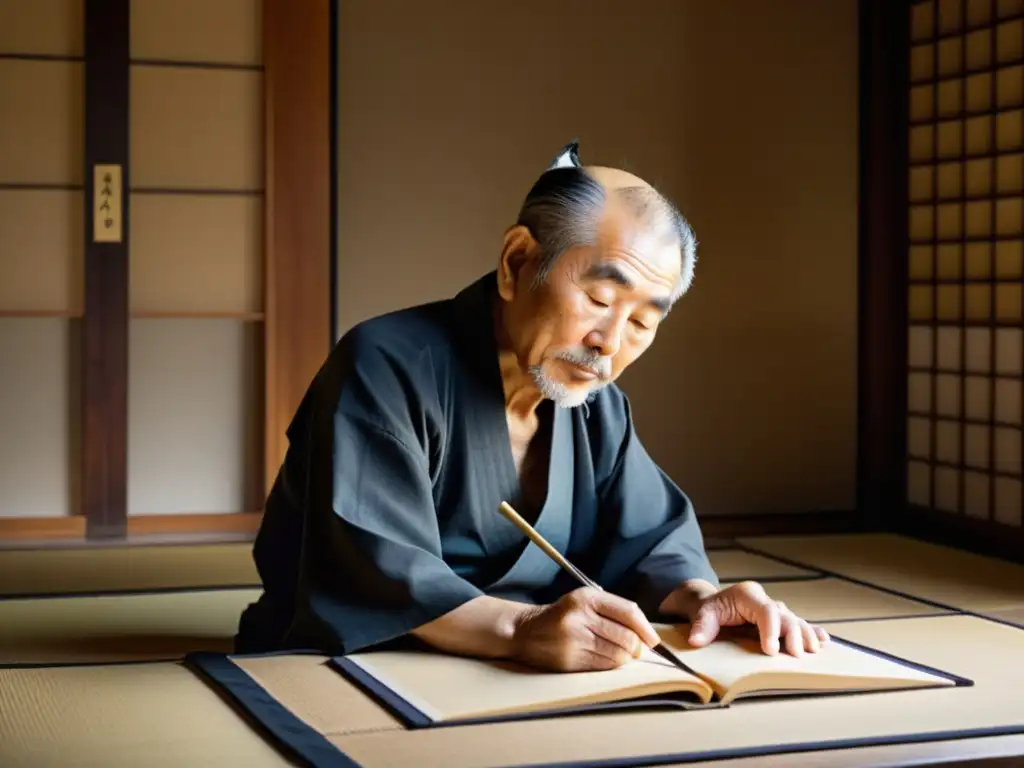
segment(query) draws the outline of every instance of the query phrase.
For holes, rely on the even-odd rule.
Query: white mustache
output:
[[[583,367],[591,369],[601,376],[606,378],[610,376],[611,372],[611,359],[600,355],[590,350],[584,349],[574,349],[562,352],[557,355],[558,358]]]

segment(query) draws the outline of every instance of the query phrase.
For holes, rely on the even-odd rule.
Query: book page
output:
[[[673,666],[652,652],[615,670],[573,673],[548,673],[512,663],[480,660],[425,651],[381,651],[351,655],[347,657],[427,716],[438,722],[460,719],[534,712],[656,695],[692,693],[695,701],[706,702],[713,696],[710,687],[702,681]]]
[[[853,690],[954,685],[950,680],[847,645],[838,640],[825,643],[817,653],[796,657],[782,651],[773,657],[764,653],[758,640],[750,632],[722,631],[722,638],[702,648],[692,648],[687,641],[689,626],[669,627],[659,625],[657,629],[665,644],[699,675],[706,677],[718,696],[726,702],[735,696],[761,689],[775,692],[790,691]]]

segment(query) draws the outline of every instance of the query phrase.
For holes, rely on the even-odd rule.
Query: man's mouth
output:
[[[577,376],[587,379],[595,379],[600,377],[600,373],[596,370],[592,368],[571,362],[569,364],[574,370]]]

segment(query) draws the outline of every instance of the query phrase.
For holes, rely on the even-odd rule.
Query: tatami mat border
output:
[[[352,768],[360,765],[315,730],[294,716],[225,655],[212,653],[196,653],[189,656],[186,663],[223,695],[229,698],[256,729],[265,734],[269,732],[272,745],[314,766]],[[627,766],[647,766],[701,762],[872,747],[894,746],[1024,734],[1024,723],[1008,726],[919,733],[914,732],[894,735],[784,744],[766,744],[741,748],[653,755],[637,755],[626,758],[615,758],[530,764],[530,768],[621,768]],[[962,684],[970,684],[969,679],[952,676]],[[272,656],[276,654],[251,654],[251,656]]]
[[[818,624],[844,624],[866,622],[889,621],[897,621],[918,619],[952,617],[957,616],[969,616],[971,615],[959,610],[940,610],[940,611],[918,614],[907,614],[863,617],[863,616],[846,618],[830,619],[822,621],[815,620],[813,623]]]
[[[774,576],[749,576],[731,577],[721,580],[721,584],[733,584],[746,581],[755,581],[759,583],[773,583],[796,582],[822,580],[830,577],[827,573],[815,573],[796,575]]]
[[[256,590],[262,589],[262,584],[241,584],[205,585],[189,586],[185,585],[162,587],[112,589],[81,591],[63,591],[40,593],[28,592],[6,593],[0,593],[0,602],[18,600],[80,598],[118,596],[136,596],[201,592],[233,591]]]
[[[264,732],[269,731],[278,748],[286,747],[301,758],[316,766],[356,766],[355,762],[314,730],[297,719],[224,655],[197,653],[187,656],[185,663],[224,691],[258,728]],[[1024,734],[1024,723],[1011,726],[928,733],[912,733],[889,736],[751,747],[707,752],[652,755],[532,765],[531,768],[616,768],[639,765],[661,765],[845,749],[904,745]],[[776,577],[775,581],[810,580],[832,578],[886,593],[936,608],[937,612],[924,615],[861,618],[833,621],[829,623],[896,620],[942,616],[964,615],[1021,629],[1021,625],[917,596],[867,581],[770,553],[746,544],[734,543],[728,546],[716,546],[716,550],[737,550],[764,557],[779,563],[811,571],[805,576]],[[771,583],[771,578],[760,578],[761,583]]]
[[[747,544],[736,543],[734,548],[756,555],[774,560],[779,563],[799,568],[816,570],[827,578],[833,578],[882,592],[930,606],[945,614],[970,616],[1017,629],[1024,630],[1024,624],[992,616],[987,614],[942,603],[931,599],[918,596],[855,577],[849,576],[817,566],[810,566],[797,560],[768,552]],[[762,583],[768,583],[766,579],[761,579]]]
[[[173,657],[134,659],[111,659],[87,661],[43,662],[0,662],[0,671],[26,669],[60,669],[73,668],[137,666],[160,664],[183,664],[183,656],[175,656]]]
[[[222,654],[201,652],[189,654],[183,662],[217,692],[231,700],[235,710],[241,712],[247,722],[259,732],[269,737],[267,741],[290,758],[297,758],[316,768],[360,768],[358,764],[321,734],[293,714],[272,697],[246,673]],[[261,657],[285,654],[252,654]]]
[[[651,756],[643,756],[548,763],[531,763],[528,768],[631,768],[638,766],[673,765],[736,759],[873,747],[894,746],[1024,734],[1024,724],[1010,726],[986,728],[958,731],[943,731],[931,733],[913,733],[882,737],[873,737],[775,745],[762,745],[744,748],[726,749],[703,752],[681,753]]]

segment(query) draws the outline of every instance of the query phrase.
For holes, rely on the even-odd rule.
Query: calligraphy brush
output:
[[[602,587],[584,574],[562,555],[540,534],[507,503],[503,501],[499,508],[500,512],[517,527],[550,558],[584,585],[600,591],[604,591]],[[696,672],[684,663],[660,641],[650,649],[671,663],[689,674],[699,677]]]

